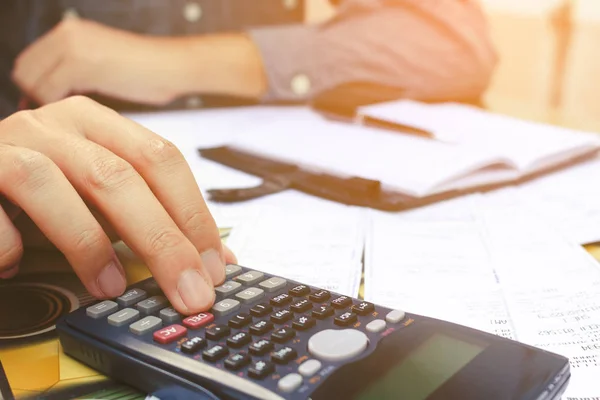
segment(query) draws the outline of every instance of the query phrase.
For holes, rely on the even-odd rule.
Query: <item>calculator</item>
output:
[[[252,399],[373,400],[400,399],[405,400],[486,399],[558,400],[567,387],[570,377],[569,360],[562,356],[515,341],[456,324],[374,304],[307,284],[237,265],[226,265],[226,282],[215,288],[217,298],[211,310],[189,316],[181,315],[171,307],[153,278],[131,285],[121,297],[98,302],[70,313],[58,322],[57,331],[65,353],[112,378],[130,385],[159,399],[210,399],[241,400]]]

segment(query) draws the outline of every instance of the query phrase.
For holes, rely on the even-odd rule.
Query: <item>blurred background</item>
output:
[[[600,131],[600,0],[480,0],[488,19],[491,32],[500,59],[492,82],[485,96],[486,105],[493,110],[515,116],[581,129]],[[330,17],[333,11],[327,0],[308,0],[307,18],[308,22],[324,20]]]

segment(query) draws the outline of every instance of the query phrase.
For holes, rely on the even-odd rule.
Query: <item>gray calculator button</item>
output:
[[[119,297],[117,299],[118,304],[123,307],[128,307],[142,300],[146,297],[146,293],[143,289],[135,288],[129,290]]]
[[[301,364],[298,369],[298,372],[302,375],[306,377],[310,377],[320,370],[322,366],[321,362],[317,360],[313,359],[310,359]]]
[[[273,292],[278,290],[284,287],[287,283],[285,279],[277,277],[273,277],[269,279],[261,282],[259,285],[261,288],[268,292]]]
[[[264,296],[264,290],[254,287],[250,287],[238,293],[234,296],[245,304],[248,304],[256,301]]]
[[[242,268],[236,265],[234,265],[230,264],[225,267],[226,277],[226,279],[229,279],[239,274],[242,270]]]
[[[226,315],[239,309],[241,305],[239,301],[232,299],[225,299],[213,305],[212,312],[217,316],[221,316]]]
[[[238,281],[248,286],[253,285],[262,279],[264,275],[263,273],[256,271],[250,271],[236,277],[237,281]]]
[[[167,304],[167,299],[163,296],[154,296],[140,302],[136,305],[137,309],[142,313],[146,315],[151,314],[166,306]]]
[[[362,332],[355,329],[345,329],[341,330],[327,329],[314,334],[308,341],[308,348],[310,353],[317,358],[327,361],[336,362],[352,358],[360,354],[367,348],[368,342],[368,337]]]
[[[109,324],[116,326],[121,326],[125,324],[131,323],[139,318],[139,311],[131,308],[125,308],[109,316],[108,319]]]
[[[95,305],[91,306],[86,309],[86,314],[90,317],[95,318],[95,319],[104,317],[114,312],[118,309],[118,305],[115,302],[108,300],[99,303]]]
[[[142,335],[157,328],[162,326],[162,322],[160,318],[153,316],[148,316],[130,325],[130,331],[135,334]]]
[[[242,286],[241,283],[233,281],[228,281],[226,282],[220,286],[216,287],[215,290],[217,294],[223,297],[227,297],[232,295],[239,291]]]
[[[368,332],[375,333],[377,333],[383,331],[386,327],[386,323],[385,321],[380,319],[376,319],[368,323],[365,328]]]
[[[163,309],[159,312],[159,317],[161,318],[163,322],[167,323],[171,323],[178,322],[180,318],[180,316],[178,312],[172,307],[168,307]]]
[[[386,315],[386,321],[389,323],[397,323],[403,320],[405,316],[405,312],[400,310],[393,310]]]
[[[279,390],[286,392],[291,392],[297,389],[302,383],[302,376],[296,373],[290,373],[284,377],[279,380],[278,385]]]

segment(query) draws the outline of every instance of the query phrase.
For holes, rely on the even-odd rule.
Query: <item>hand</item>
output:
[[[166,104],[178,96],[185,84],[181,69],[185,66],[185,50],[172,39],[143,36],[105,26],[91,21],[70,18],[63,21],[52,30],[24,50],[17,58],[13,72],[13,81],[30,97],[43,105],[59,100],[74,94],[97,93],[125,100],[157,105]]]
[[[99,298],[111,298],[122,294],[126,285],[124,271],[117,258],[108,235],[91,210],[97,210],[130,248],[144,261],[174,307],[183,314],[207,310],[214,302],[214,287],[225,280],[224,262],[236,262],[235,257],[222,246],[218,230],[189,168],[181,154],[171,143],[111,110],[83,97],[72,97],[33,111],[22,111],[0,122],[0,193],[5,199],[0,204],[0,277],[7,278],[17,273],[23,247],[21,234],[12,222],[19,214],[19,209],[31,219],[48,240],[63,253],[90,293]]]

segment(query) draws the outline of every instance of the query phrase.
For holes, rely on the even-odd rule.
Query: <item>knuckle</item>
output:
[[[106,241],[104,232],[100,227],[96,228],[85,229],[78,232],[77,236],[73,242],[75,252],[82,254],[93,254],[97,253],[96,249],[102,248]]]
[[[31,187],[40,187],[46,183],[53,167],[52,161],[41,153],[32,150],[17,148],[13,148],[8,157],[10,163],[6,177],[15,187],[19,187],[23,185],[28,185]]]
[[[146,163],[151,165],[158,164],[178,164],[184,162],[184,157],[178,148],[170,141],[160,137],[149,139],[142,151],[143,158]]]
[[[137,173],[131,165],[125,161],[117,157],[104,157],[100,158],[96,158],[90,162],[85,180],[90,188],[97,190],[107,190],[118,189],[131,182],[136,177]]]
[[[98,106],[98,103],[86,96],[82,95],[74,95],[61,100],[59,103],[64,105],[65,107],[72,108],[78,110],[88,110]]]
[[[170,229],[152,229],[147,236],[147,249],[150,254],[154,256],[159,255],[170,250],[180,248],[184,243],[184,235],[178,232]]]
[[[184,211],[183,214],[184,215],[183,224],[184,229],[189,232],[203,232],[214,227],[215,237],[218,237],[216,227],[214,223],[211,215],[207,212],[198,209],[198,207],[190,207],[189,209]]]

